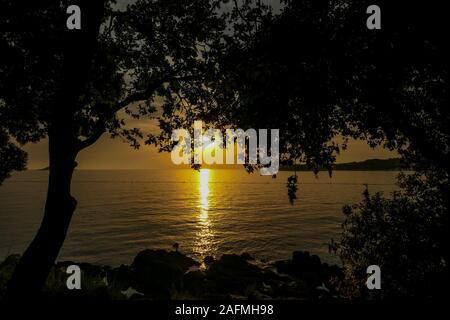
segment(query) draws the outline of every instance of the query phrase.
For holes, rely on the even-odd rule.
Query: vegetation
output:
[[[190,97],[200,99],[204,92],[204,72],[214,68],[214,57],[209,55],[208,47],[219,40],[225,26],[216,11],[221,1],[198,0],[191,2],[168,0],[138,0],[125,11],[118,11],[111,0],[42,1],[38,2],[2,0],[0,4],[2,30],[8,31],[0,33],[0,49],[2,56],[0,63],[0,150],[2,158],[0,173],[1,181],[8,176],[10,171],[24,169],[25,153],[17,146],[49,138],[49,185],[43,221],[35,238],[21,258],[10,283],[9,293],[12,297],[26,295],[34,296],[39,293],[62,246],[77,202],[70,192],[72,176],[78,153],[93,144],[106,132],[113,137],[121,137],[137,149],[144,134],[139,128],[127,128],[125,119],[148,117],[156,110],[155,97],[162,99],[165,109],[172,108],[173,100],[183,90],[190,92]],[[67,7],[75,4],[83,8],[83,24],[81,30],[66,29]]]
[[[46,282],[43,293],[44,297],[52,299],[71,298],[98,300],[110,300],[185,299],[333,299],[337,298],[333,284],[342,274],[340,268],[322,263],[318,257],[305,252],[294,252],[292,259],[279,261],[266,265],[256,264],[254,258],[246,253],[240,255],[232,254],[224,255],[217,260],[212,257],[205,258],[205,269],[199,269],[200,263],[177,251],[151,250],[147,249],[138,253],[130,265],[122,265],[118,267],[100,266],[84,263],[76,263],[82,269],[81,290],[68,290],[65,284],[68,276],[64,270],[74,262],[60,262],[54,265]],[[19,260],[19,255],[12,255],[0,264],[0,301],[5,294],[7,282]]]
[[[331,165],[333,171],[339,170],[356,171],[398,171],[403,169],[402,163],[400,158],[392,158],[390,159],[372,159],[359,162],[339,163]],[[280,168],[281,171],[310,171],[311,169],[305,164],[302,165],[286,166]],[[328,168],[322,167],[317,169],[320,171],[328,171]]]
[[[405,164],[417,173],[401,180],[402,191],[387,200],[380,195],[366,195],[362,203],[345,209],[347,219],[338,249],[344,263],[345,283],[341,286],[347,297],[367,296],[362,287],[363,267],[367,264],[380,264],[386,277],[382,297],[400,295],[438,295],[436,278],[447,281],[449,258],[443,244],[448,242],[448,211],[450,163],[448,89],[450,66],[446,31],[447,11],[443,5],[416,6],[406,1],[381,1],[377,3],[384,9],[382,30],[368,30],[365,25],[367,3],[348,0],[316,0],[286,1],[280,14],[274,14],[270,7],[258,1],[247,0],[221,11],[221,1],[139,0],[124,12],[118,12],[111,1],[73,0],[70,4],[80,3],[85,13],[82,31],[72,32],[65,28],[65,10],[69,1],[25,3],[5,0],[0,3],[0,12],[6,15],[6,32],[0,33],[0,49],[4,57],[0,63],[0,152],[1,158],[0,181],[8,177],[10,171],[24,169],[26,156],[17,145],[48,138],[50,159],[48,192],[44,218],[36,237],[20,259],[10,282],[9,295],[37,294],[44,284],[62,245],[77,202],[69,191],[78,153],[96,142],[103,133],[122,137],[137,149],[145,135],[140,129],[126,127],[125,117],[149,117],[156,109],[156,98],[162,99],[159,134],[145,137],[146,143],[158,145],[162,151],[170,151],[172,130],[182,127],[190,128],[194,120],[203,120],[216,128],[278,128],[282,134],[280,148],[282,165],[305,163],[314,173],[325,167],[331,173],[337,154],[346,148],[349,138],[364,139],[372,146],[382,145],[399,153]],[[296,175],[288,180],[289,196],[294,200],[297,180]],[[34,27],[23,31],[24,20]],[[333,142],[337,136],[342,143]]]
[[[383,26],[380,32],[364,29],[364,10],[368,7],[357,1],[288,1],[281,15],[273,17],[269,14],[258,19],[259,24],[250,40],[242,44],[236,43],[231,54],[225,58],[226,78],[219,88],[224,96],[237,97],[227,110],[231,119],[238,119],[240,127],[275,127],[284,133],[280,146],[284,165],[303,163],[317,173],[322,167],[332,171],[336,155],[345,147],[348,138],[365,138],[371,146],[382,145],[399,153],[404,164],[417,173],[399,180],[402,191],[385,198],[378,194],[373,196],[367,195],[359,205],[344,208],[347,218],[338,250],[344,265],[345,281],[342,287],[343,295],[352,298],[369,296],[365,283],[367,266],[375,264],[381,266],[383,282],[379,297],[440,297],[448,285],[449,259],[445,245],[448,241],[449,183],[449,129],[448,88],[450,69],[444,27],[443,7],[434,4],[426,7],[413,5],[402,1],[385,1],[378,3],[383,9]],[[287,181],[290,198],[295,198],[297,175]],[[242,14],[251,22],[252,10],[248,7]],[[332,142],[335,136],[344,137],[342,144]],[[294,41],[302,42],[300,46],[293,46]]]
[[[435,298],[447,296],[447,286],[450,280],[447,262],[449,258],[447,249],[448,231],[448,198],[444,198],[440,188],[449,188],[439,182],[416,174],[401,177],[402,190],[393,193],[392,197],[385,198],[379,193],[371,195],[366,191],[362,202],[356,205],[344,207],[344,212],[347,218],[343,226],[343,233],[341,241],[337,248],[344,267],[344,281],[340,284],[341,294],[348,298],[401,298],[410,297]],[[382,290],[368,291],[365,285],[367,278],[366,270],[368,265],[378,264],[382,271]]]

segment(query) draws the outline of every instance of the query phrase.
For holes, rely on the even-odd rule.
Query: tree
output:
[[[26,166],[26,161],[27,157],[26,153],[21,150],[14,143],[10,142],[7,135],[4,131],[0,131],[0,157],[2,164],[0,168],[0,183],[10,176],[10,171],[17,171],[24,170]]]
[[[434,174],[424,179],[422,175],[417,173],[412,175],[403,175],[400,180],[402,189],[393,193],[391,197],[385,198],[379,192],[371,196],[367,189],[361,203],[343,208],[346,218],[343,227],[342,239],[338,245],[338,252],[343,262],[344,274],[344,279],[338,286],[340,294],[347,298],[366,298],[379,299],[409,297],[434,298],[441,298],[448,295],[447,288],[450,280],[448,267],[447,236],[449,222],[448,207],[439,187],[445,187]],[[366,268],[374,263],[381,268],[382,276],[382,290],[367,290],[366,283],[367,277]]]
[[[344,211],[347,216],[339,249],[346,276],[343,286],[348,297],[368,296],[365,286],[367,265],[379,264],[383,273],[383,287],[381,297],[413,296],[438,297],[444,294],[449,280],[448,230],[449,224],[449,120],[449,54],[446,42],[444,7],[434,4],[425,7],[403,2],[377,2],[382,10],[382,30],[369,30],[365,28],[365,10],[369,4],[358,1],[297,1],[289,3],[283,13],[259,32],[248,48],[238,48],[236,55],[229,57],[231,63],[238,57],[246,57],[239,65],[241,76],[232,67],[228,67],[233,80],[224,88],[239,98],[240,108],[233,109],[235,119],[246,119],[253,125],[261,124],[281,128],[284,158],[293,161],[306,161],[313,168],[324,165],[332,168],[333,157],[345,144],[345,138],[364,138],[373,146],[381,144],[400,153],[405,164],[415,171],[414,175],[400,178],[401,191],[385,198],[378,194],[371,196],[367,194],[361,203]],[[326,146],[337,135],[344,137],[344,144]],[[302,46],[292,45],[294,37]]]
[[[193,109],[218,127],[234,126],[241,128],[278,128],[280,132],[280,150],[282,163],[290,165],[305,161],[315,172],[320,167],[328,167],[331,172],[336,155],[345,147],[350,138],[367,140],[370,146],[382,145],[400,153],[405,164],[416,172],[413,178],[401,183],[402,192],[394,194],[392,199],[384,199],[381,195],[369,196],[356,208],[346,210],[347,218],[340,250],[349,277],[355,277],[358,290],[364,285],[362,271],[366,277],[364,266],[379,261],[390,282],[386,295],[402,294],[407,295],[438,295],[437,284],[441,276],[447,282],[449,256],[445,246],[448,241],[449,182],[450,168],[449,96],[450,54],[447,43],[445,6],[433,3],[425,6],[402,1],[378,1],[382,14],[382,30],[370,30],[366,27],[367,7],[373,3],[357,1],[303,0],[299,1],[285,1],[280,15],[275,15],[255,1],[244,1],[244,5],[236,5],[232,15],[240,17],[234,25],[234,37],[228,37],[220,61],[220,72],[209,86],[215,98],[206,110]],[[189,122],[189,118],[179,118],[179,109],[173,108],[164,120],[167,125],[159,138],[166,141],[174,123]],[[295,197],[297,179],[295,175],[288,180],[290,198]],[[407,282],[414,276],[418,276],[413,284]]]
[[[406,157],[425,160],[414,163],[449,170],[448,89],[449,64],[445,32],[445,10],[438,5],[420,6],[401,1],[379,2],[383,15],[382,30],[370,30],[366,28],[366,12],[369,2],[353,1],[287,1],[281,15],[264,14],[255,26],[254,11],[242,7],[241,13],[254,32],[243,41],[234,38],[222,63],[222,80],[216,88],[220,103],[209,111],[211,118],[230,123],[237,122],[242,127],[264,127],[279,128],[282,133],[281,148],[285,162],[306,162],[314,168],[318,166],[331,166],[337,153],[346,147],[346,138],[367,139],[372,147],[381,144],[398,151]],[[339,144],[331,142],[337,136],[344,137],[344,142]],[[247,31],[241,33],[245,38]]]
[[[0,5],[1,19],[0,50],[2,54],[0,82],[0,97],[2,180],[10,171],[23,168],[24,153],[16,146],[48,137],[50,162],[48,190],[43,220],[36,236],[21,258],[8,287],[8,297],[36,295],[42,287],[63,243],[77,203],[69,191],[78,153],[93,144],[105,133],[125,138],[133,147],[138,148],[144,133],[140,129],[126,127],[126,118],[149,117],[156,109],[155,97],[171,98],[187,87],[192,91],[192,99],[205,92],[201,85],[206,71],[214,67],[213,58],[208,56],[208,47],[220,38],[224,25],[217,11],[221,2],[201,0],[185,2],[170,0],[138,0],[124,11],[118,11],[111,0],[41,1],[37,2],[1,0]],[[66,10],[69,5],[78,5],[81,9],[81,30],[66,29]]]
[[[65,30],[65,9],[69,3],[48,1],[24,5],[21,1],[1,1],[1,9],[3,32],[0,37],[0,48],[6,58],[1,62],[0,91],[0,113],[6,146],[16,141],[20,144],[48,137],[50,160],[49,189],[43,222],[33,242],[24,254],[11,282],[11,295],[39,290],[62,245],[76,202],[70,194],[70,183],[78,152],[94,143],[104,133],[123,136],[136,148],[144,134],[139,129],[126,127],[120,109],[132,117],[149,116],[155,109],[155,96],[164,98],[160,120],[161,134],[148,136],[146,143],[154,143],[167,152],[173,148],[172,129],[191,126],[194,120],[203,120],[218,128],[279,128],[281,133],[280,149],[282,164],[305,162],[314,170],[321,166],[331,168],[336,156],[351,137],[367,139],[372,146],[380,144],[399,151],[417,171],[440,173],[443,199],[448,199],[449,150],[448,131],[448,96],[449,56],[444,37],[446,11],[436,6],[419,7],[403,1],[382,1],[382,30],[366,29],[366,9],[371,2],[319,0],[285,1],[281,14],[275,16],[269,7],[256,0],[234,1],[232,9],[218,16],[219,1],[140,0],[123,12],[117,12],[110,1],[70,1],[83,7],[82,30]],[[296,179],[290,179],[291,191],[295,189]],[[25,24],[34,27],[19,31]],[[336,142],[335,137],[343,138],[343,143]]]

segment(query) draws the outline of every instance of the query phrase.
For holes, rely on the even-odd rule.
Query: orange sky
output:
[[[78,169],[153,169],[176,168],[177,166],[173,165],[169,153],[159,153],[154,147],[142,146],[140,150],[135,150],[119,139],[111,139],[105,134],[99,141],[89,148],[81,152],[77,159],[79,165]],[[348,150],[343,152],[338,158],[338,162],[343,162],[360,161],[368,159],[377,158],[381,159],[395,157],[396,153],[391,152],[382,148],[378,148],[374,150],[370,149],[364,141],[351,141]],[[40,169],[48,166],[48,156],[47,141],[44,140],[36,144],[27,145],[25,149],[29,154],[28,169]],[[133,126],[142,128],[144,132],[152,131],[156,129],[156,122],[152,121],[138,120],[133,120]],[[133,2],[133,0],[120,0],[118,4],[119,8],[124,9],[127,3]],[[268,3],[273,3],[269,0]]]
[[[144,146],[139,150],[135,150],[119,139],[111,139],[105,135],[95,144],[89,148],[82,151],[79,155],[77,159],[79,165],[77,169],[153,169],[178,168],[171,163],[170,153],[159,153],[154,147]],[[387,150],[380,148],[374,150],[370,149],[364,141],[351,141],[348,150],[344,151],[338,158],[338,162],[343,162],[360,161],[375,158],[383,159],[397,156],[396,154]],[[25,149],[29,154],[29,158],[28,169],[39,169],[48,166],[47,141],[45,140],[39,143],[26,146]]]

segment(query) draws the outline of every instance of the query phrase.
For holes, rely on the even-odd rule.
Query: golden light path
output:
[[[210,170],[206,169],[201,169],[200,172],[199,190],[200,198],[200,217],[199,215],[200,220],[204,222],[208,221],[208,220],[209,198],[208,200],[210,190],[209,189]]]
[[[199,202],[198,209],[199,207],[198,220],[198,227],[196,235],[196,241],[195,250],[199,255],[202,260],[207,256],[213,254],[214,248],[214,238],[213,225],[209,215],[209,211],[210,191],[210,186],[211,170],[207,169],[201,169],[199,175]]]

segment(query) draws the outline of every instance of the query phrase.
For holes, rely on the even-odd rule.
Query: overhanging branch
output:
[[[155,81],[146,88],[148,89],[142,91],[136,92],[128,96],[117,104],[110,112],[104,115],[103,119],[98,120],[94,128],[92,133],[89,137],[84,140],[79,140],[77,144],[78,151],[79,151],[88,147],[95,143],[106,131],[106,121],[113,116],[122,109],[133,103],[149,99],[156,89],[163,84],[167,82],[174,81],[182,81],[198,79],[199,75],[194,74],[194,75],[179,76],[175,76],[169,77]]]
[[[156,89],[166,82],[175,81],[180,81],[193,80],[198,79],[201,75],[193,74],[195,75],[178,76],[174,76],[165,78],[154,82],[148,86],[146,90],[136,92],[128,96],[117,104],[117,108],[114,109],[114,113],[115,113],[133,103],[149,99]]]
[[[79,140],[77,146],[78,151],[80,151],[94,144],[106,131],[106,126],[104,122],[103,121],[99,121],[94,128],[92,134],[87,139],[83,140]]]

